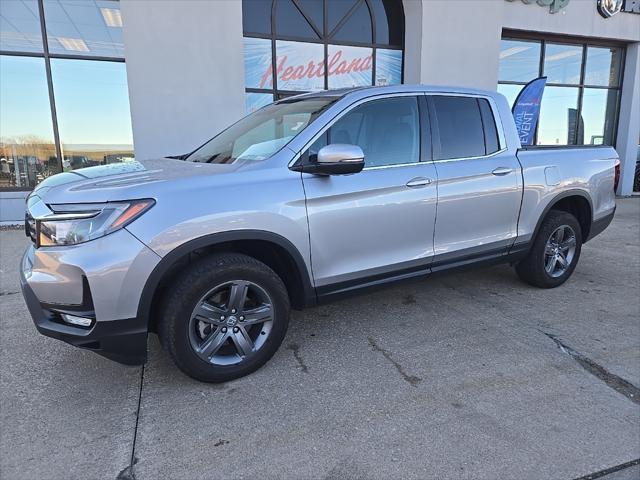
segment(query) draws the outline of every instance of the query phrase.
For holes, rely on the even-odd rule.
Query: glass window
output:
[[[485,153],[488,155],[496,152],[500,149],[499,146],[498,132],[496,127],[495,120],[492,109],[488,101],[484,99],[478,99],[481,113],[485,139]]]
[[[329,106],[335,101],[334,97],[324,96],[313,98],[285,100],[265,107],[245,117],[212,139],[189,156],[188,161],[211,163],[232,163],[238,159],[249,160],[264,160],[278,151],[299,133]]]
[[[303,91],[311,91],[324,89],[324,76],[325,72],[324,63],[324,48],[323,44],[286,41],[277,40],[276,45],[277,58],[276,56],[277,88],[280,90]]]
[[[577,144],[576,132],[577,132],[577,115],[578,97],[579,89],[571,87],[546,87],[542,98],[540,116],[538,127],[538,145],[573,145]]]
[[[432,96],[433,103],[438,124],[438,129],[440,140],[440,153],[436,159],[449,159],[481,156],[485,155],[485,142],[482,121],[476,98],[466,97]]]
[[[244,44],[244,60],[245,88],[273,88],[272,68],[272,42],[268,39],[245,37],[243,40]]]
[[[63,160],[63,170],[132,160],[134,156],[125,63],[83,60],[51,59],[51,66]]]
[[[328,131],[328,138],[320,138],[310,149],[310,154],[316,153],[325,144],[351,144],[360,146],[365,154],[365,166],[379,166],[419,162],[420,148],[419,120],[417,100],[415,97],[400,97],[372,101],[356,107],[336,122]]]
[[[587,55],[584,84],[596,86],[606,86],[617,87],[620,83],[620,77],[622,50],[619,48],[593,47],[589,46],[587,49]]]
[[[26,57],[0,56],[0,187],[32,188],[38,183],[49,176],[59,172],[59,164],[56,155],[44,59]]]
[[[345,88],[374,85],[390,85],[402,83],[404,28],[404,14],[401,0],[242,0],[243,9],[245,88],[251,94],[270,94],[277,99],[284,98],[298,92],[306,92],[331,88]],[[269,30],[273,19],[275,23],[274,31]],[[247,99],[257,99],[257,95],[248,95]],[[374,22],[376,27],[376,39],[373,38]],[[263,38],[271,33],[275,39]],[[376,48],[386,46],[390,48]]]
[[[298,37],[309,39],[319,39],[318,35],[307,21],[300,11],[294,4],[292,0],[278,0],[276,4],[276,33],[283,36]]]
[[[245,109],[246,113],[250,113],[263,107],[273,102],[273,95],[270,93],[259,93],[249,92],[245,94]]]
[[[539,76],[539,72],[541,45],[540,42],[534,41],[510,40],[502,40],[499,61],[499,81],[510,81],[527,82],[536,78]]]
[[[376,43],[380,44],[397,45],[402,45],[404,34],[404,15],[402,9],[402,3],[394,0],[370,0],[370,4],[375,18],[376,32]]]
[[[619,102],[617,90],[603,89],[585,88],[583,95],[582,112],[583,138],[579,139],[579,143],[594,145],[613,145],[614,140],[613,135],[617,113],[617,107]]]
[[[93,1],[73,0],[44,0],[45,16],[49,49],[51,53],[124,58],[124,53],[122,35],[122,19],[118,0],[97,0]]]
[[[0,50],[7,51],[30,52],[43,52],[43,45],[38,5],[37,0],[23,0],[21,1],[2,1],[2,5],[0,11]]]
[[[328,30],[325,35],[327,35],[332,32],[336,28],[338,24],[356,4],[360,0],[336,0],[327,2],[327,22]]]
[[[376,75],[375,84],[380,86],[400,84],[402,79],[402,50],[376,49]]]
[[[373,51],[371,48],[361,47],[328,45],[328,82],[329,88],[345,88],[372,85],[372,59]]]
[[[539,145],[566,145],[599,144],[614,145],[616,124],[620,101],[622,60],[624,56],[624,48],[583,44],[569,44],[551,43],[541,40],[542,49],[540,55],[544,56],[544,74],[548,78],[542,102],[535,143]],[[514,81],[503,78],[501,73],[497,90],[505,96],[512,106],[520,91],[531,78]],[[504,57],[511,53],[518,54],[517,46],[504,39],[500,62],[502,71]]]
[[[243,0],[242,10],[243,16],[243,28],[244,32],[248,33],[271,34],[271,16],[272,2],[264,0]]]
[[[372,28],[371,19],[368,8],[365,2],[361,2],[352,13],[351,13],[343,24],[332,36],[333,41],[368,43],[373,43],[372,32]]]
[[[545,48],[544,69],[544,74],[547,78],[547,83],[580,84],[583,46],[555,44],[547,43]]]
[[[324,8],[323,4],[323,0],[297,0],[298,5],[302,8],[302,10],[305,14],[311,21],[318,31],[322,33],[323,29]]]
[[[512,107],[517,97],[524,85],[524,84],[520,85],[506,84],[499,84],[497,90],[500,93],[506,97],[508,104]]]

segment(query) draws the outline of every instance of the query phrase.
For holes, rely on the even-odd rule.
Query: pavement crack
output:
[[[136,414],[136,418],[134,430],[134,434],[131,455],[129,465],[119,472],[119,473],[115,480],[136,480],[134,468],[138,461],[138,459],[135,455],[141,407],[141,403],[144,380],[145,365],[142,365],[141,369],[139,393],[138,398]]]
[[[392,357],[390,352],[385,349],[381,347],[376,343],[375,339],[369,336],[368,341],[373,350],[379,352],[393,365],[403,378],[406,381],[410,384],[415,387],[418,383],[422,381],[422,378],[415,376],[410,375],[406,373],[403,366]]]
[[[0,296],[8,296],[15,295],[21,292],[17,291],[9,291],[7,292],[0,292]]]
[[[308,367],[305,363],[303,358],[300,352],[300,347],[299,345],[295,343],[290,343],[287,348],[292,351],[293,354],[302,372],[307,373],[308,373]]]
[[[555,335],[539,330],[543,334],[555,342],[561,351],[567,354],[577,361],[581,367],[602,381],[608,386],[629,399],[636,404],[640,404],[640,389],[626,380],[610,372],[605,368],[581,353],[575,350],[566,344]]]
[[[577,478],[574,480],[593,480],[604,477],[617,472],[640,464],[640,458],[612,467]]]

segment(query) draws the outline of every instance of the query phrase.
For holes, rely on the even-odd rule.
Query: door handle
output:
[[[422,177],[415,177],[406,183],[406,186],[412,188],[426,186],[430,184],[431,184],[432,180],[430,178]]]
[[[503,176],[509,174],[513,172],[513,169],[508,167],[498,167],[492,171],[492,174],[498,176]]]

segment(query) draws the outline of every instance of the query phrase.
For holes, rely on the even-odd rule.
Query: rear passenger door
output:
[[[433,233],[436,206],[435,169],[430,157],[431,151],[426,101],[423,95],[394,95],[383,98],[369,99],[350,108],[324,131],[304,154],[310,162],[322,147],[328,144],[351,144],[360,146],[365,154],[365,167],[361,172],[351,175],[321,176],[303,173],[302,178],[306,196],[313,274],[319,294],[328,294],[399,275],[427,271],[433,255]],[[423,118],[423,135],[419,129]]]
[[[437,216],[434,239],[434,269],[443,264],[494,254],[505,254],[516,237],[517,222],[521,200],[521,176],[519,162],[515,156],[508,153],[501,134],[497,130],[496,116],[490,100],[483,97],[444,95],[428,95],[433,135],[434,164],[437,172],[438,184]]]

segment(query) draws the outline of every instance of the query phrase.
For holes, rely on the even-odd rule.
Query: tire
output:
[[[554,288],[563,284],[572,274],[579,260],[582,244],[582,231],[579,223],[573,215],[565,211],[551,210],[543,221],[531,248],[526,257],[516,265],[515,269],[520,279],[529,284],[541,288]],[[559,229],[563,229],[563,242],[557,243]],[[571,243],[571,233],[573,233],[574,243],[573,248],[564,248]],[[549,271],[549,266],[553,263],[553,267]],[[563,258],[567,265],[563,265],[562,260]],[[557,259],[554,264],[554,254]]]
[[[205,382],[217,383],[224,382],[247,375],[257,370],[271,358],[280,346],[286,334],[290,311],[289,297],[285,286],[279,276],[266,265],[251,257],[240,254],[214,254],[189,266],[166,290],[169,294],[164,301],[158,331],[161,342],[179,369],[190,377]]]

